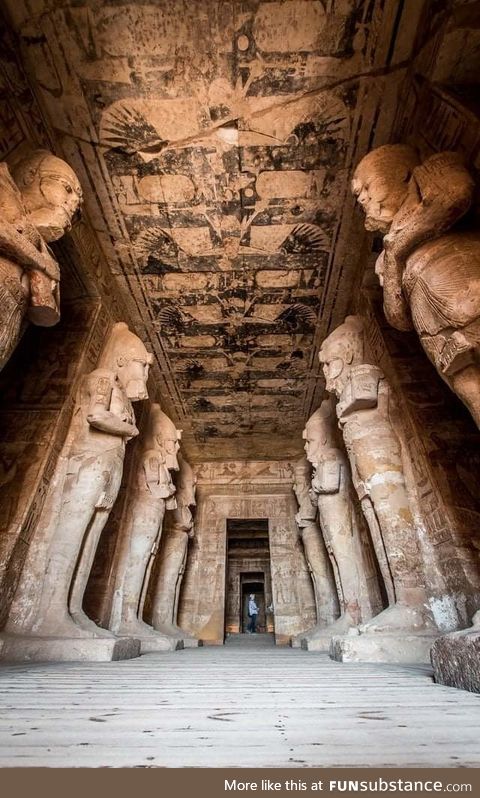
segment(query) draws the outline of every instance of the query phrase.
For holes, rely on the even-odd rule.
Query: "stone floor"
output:
[[[144,655],[140,659],[114,663],[80,663],[3,665],[0,670],[0,766],[112,766],[116,767],[197,766],[428,766],[480,766],[480,696],[434,684],[426,667],[334,663],[327,656],[295,649],[275,648],[269,635],[230,637],[225,646]]]

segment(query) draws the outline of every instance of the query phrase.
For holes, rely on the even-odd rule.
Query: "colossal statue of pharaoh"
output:
[[[189,541],[194,537],[194,522],[192,511],[195,506],[196,477],[191,466],[180,454],[179,463],[180,469],[176,478],[177,490],[176,494],[177,508],[171,513],[162,544],[156,581],[152,598],[152,627],[171,638],[182,641],[184,647],[198,647],[198,640],[178,627],[177,620],[180,590],[187,559]]]
[[[389,384],[380,368],[367,362],[364,344],[363,322],[360,316],[349,316],[323,343],[319,356],[325,374],[327,390],[338,396],[337,414],[356,483],[361,484],[371,500],[382,538],[373,542],[383,550],[378,552],[378,560],[386,556],[392,579],[396,602],[360,628],[362,632],[383,632],[397,635],[423,635],[425,639],[412,640],[410,651],[405,643],[403,651],[416,659],[428,656],[431,635],[437,631],[427,604],[421,553],[405,479],[401,441],[396,429],[395,409]]]
[[[170,471],[178,471],[179,465],[177,458],[181,437],[181,433],[156,403],[152,404],[135,469],[126,514],[122,524],[119,556],[116,566],[115,585],[110,624],[110,628],[116,635],[137,637],[141,640],[142,652],[175,649],[177,641],[158,633],[143,621],[143,610],[153,560],[158,550],[165,510],[176,508],[175,490]]]
[[[377,262],[376,271],[383,287],[385,316],[390,323],[399,330],[415,329],[428,356],[441,376],[469,409],[476,423],[480,427],[480,237],[478,233],[457,232],[447,233],[457,220],[464,215],[471,205],[474,186],[472,179],[456,153],[444,152],[433,155],[421,163],[415,150],[406,145],[386,145],[373,151],[363,158],[356,170],[352,182],[352,190],[366,214],[365,229],[384,233],[384,249]]]
[[[311,483],[311,465],[305,457],[295,463],[293,489],[299,506],[299,510],[295,517],[300,537],[302,541],[306,560],[312,581],[315,599],[317,622],[313,628],[293,639],[291,643],[294,647],[301,644],[301,640],[316,633],[333,623],[338,617],[340,613],[333,571],[322,535],[317,520],[317,496],[312,496]]]
[[[123,646],[109,645],[118,642],[112,633],[97,626],[82,610],[82,600],[100,536],[116,498],[121,482],[126,443],[138,434],[131,402],[147,399],[148,371],[152,358],[139,338],[129,331],[125,323],[116,323],[111,332],[97,368],[81,379],[66,447],[64,475],[57,490],[58,502],[51,510],[46,526],[39,525],[37,533],[44,536],[42,566],[43,572],[39,573],[35,544],[27,560],[12,607],[3,642],[2,656],[17,659],[97,659],[130,656],[128,642]],[[106,645],[88,645],[88,641],[103,639]]]
[[[340,603],[340,617],[328,626],[303,635],[309,649],[328,649],[332,637],[346,632],[371,616],[364,573],[360,556],[358,517],[354,502],[347,458],[339,445],[335,412],[332,400],[325,400],[320,407],[309,419],[303,434],[307,459],[315,469],[312,482],[312,496],[318,504],[319,523],[332,564]]]
[[[25,318],[39,326],[51,326],[57,323],[60,317],[59,302],[59,288],[60,274],[59,267],[46,243],[55,241],[71,228],[72,221],[82,202],[82,191],[74,172],[64,161],[43,150],[38,150],[23,158],[13,170],[12,176],[6,163],[0,163],[0,370],[5,365],[17,345]]]

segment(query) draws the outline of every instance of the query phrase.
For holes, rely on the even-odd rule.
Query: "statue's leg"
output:
[[[115,632],[121,635],[130,635],[143,637],[155,634],[154,630],[139,617],[140,604],[147,572],[153,548],[157,546],[162,527],[165,502],[161,499],[154,500],[144,499],[132,506],[133,523],[129,537],[119,561],[116,580],[115,601],[121,604],[111,616],[119,618],[118,628],[114,620],[112,627]]]
[[[181,587],[186,568],[188,556],[188,537],[185,542],[184,553],[181,566],[180,567],[175,587],[174,609],[173,612],[173,623],[177,626],[177,621],[178,615]]]
[[[77,625],[86,632],[96,637],[115,637],[111,632],[99,626],[87,616],[83,609],[83,600],[88,580],[93,564],[99,540],[104,527],[108,519],[108,512],[104,510],[96,510],[94,517],[86,533],[81,555],[76,572],[73,577],[69,598],[69,608],[70,614]]]
[[[81,463],[79,468],[74,467],[79,463],[73,459],[69,463],[69,471],[64,484],[61,507],[55,531],[47,556],[47,567],[41,588],[42,594],[39,604],[38,618],[32,626],[32,632],[41,635],[47,635],[73,637],[92,637],[91,633],[86,632],[76,625],[69,613],[69,596],[75,571],[81,556],[82,547],[95,514],[95,509],[103,484],[102,480],[96,469]]]
[[[72,580],[69,597],[69,610],[72,617],[80,628],[96,637],[112,637],[111,633],[96,625],[82,610],[83,599],[101,534],[108,519],[109,513],[117,496],[120,487],[123,469],[123,449],[108,451],[96,457],[93,463],[83,466],[79,475],[81,481],[91,481],[95,487],[95,498],[92,519],[86,531]]]
[[[361,620],[360,597],[360,579],[353,535],[355,530],[353,516],[348,498],[343,493],[320,496],[318,500],[320,525],[328,551],[332,553],[337,572],[335,576],[340,607],[340,617],[327,626],[317,626],[296,638],[301,641],[301,646],[306,649],[328,651],[332,637],[347,634],[350,628],[357,626]]]
[[[175,633],[180,631],[176,625],[175,612],[175,602],[179,576],[185,557],[188,544],[188,535],[183,531],[176,531],[170,528],[164,549],[152,603],[152,624],[154,628],[165,633]]]
[[[365,495],[361,500],[361,507],[370,532],[373,547],[385,588],[389,604],[395,603],[395,590],[391,572],[387,556],[385,545],[379,523],[370,497]]]
[[[394,585],[396,601],[374,618],[361,627],[362,631],[393,631],[420,632],[433,628],[431,614],[425,604],[426,599],[422,569],[422,558],[406,489],[402,474],[397,471],[389,474],[383,473],[382,480],[369,479],[369,491],[382,534],[386,554]]]
[[[332,623],[339,616],[339,606],[332,572],[325,545],[321,538],[321,534],[317,524],[312,524],[304,528],[302,538],[305,554],[311,573],[316,605],[317,619],[317,626],[324,627]]]
[[[327,547],[331,549],[338,571],[340,586],[339,596],[341,617],[324,629],[334,634],[340,634],[361,621],[360,608],[360,581],[358,569],[357,555],[355,551],[353,533],[354,529],[352,515],[348,500],[343,494],[321,496],[319,503],[319,513],[320,523],[325,539]],[[320,635],[325,630],[319,630]]]

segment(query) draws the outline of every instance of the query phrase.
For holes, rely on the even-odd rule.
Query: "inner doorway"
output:
[[[257,574],[253,573],[240,574],[241,601],[239,626],[242,633],[247,633],[250,619],[248,613],[249,596],[253,594],[257,605],[259,609],[257,620],[256,629],[257,633],[263,633],[267,631],[266,626],[266,615],[265,592],[264,574],[261,572]]]
[[[250,594],[254,592],[259,611],[257,622],[257,633],[274,632],[274,613],[268,609],[272,604],[272,595],[268,519],[236,519],[227,519],[227,557],[226,578],[225,635],[246,633],[248,625],[248,599]]]

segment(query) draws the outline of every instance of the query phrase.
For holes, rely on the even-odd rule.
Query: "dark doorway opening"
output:
[[[265,579],[264,575],[261,571],[260,573],[240,573],[241,605],[240,610],[241,614],[240,621],[240,629],[243,633],[247,633],[250,620],[248,613],[248,604],[250,595],[254,595],[259,611],[257,618],[256,630],[259,634],[267,631],[266,624],[265,585]]]
[[[248,598],[251,593],[255,594],[256,602],[259,608],[257,627],[257,633],[273,632],[274,628],[273,614],[266,609],[272,604],[272,598],[268,519],[227,519],[227,558],[226,579],[225,634],[246,633],[249,622],[248,611]]]

